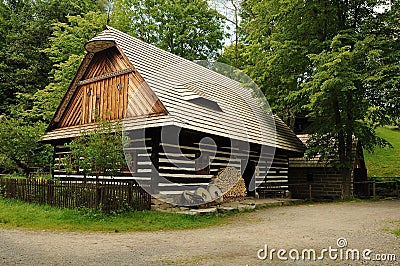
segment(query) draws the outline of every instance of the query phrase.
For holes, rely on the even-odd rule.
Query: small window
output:
[[[222,112],[222,110],[218,104],[217,102],[207,99],[203,97],[195,97],[197,98],[189,99],[188,101],[195,104],[211,109]]]
[[[200,156],[200,153],[198,153],[197,155],[196,153],[195,167],[196,174],[201,175],[209,174],[210,172],[210,159],[209,155],[204,153]]]

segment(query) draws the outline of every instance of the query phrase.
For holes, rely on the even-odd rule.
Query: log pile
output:
[[[184,191],[181,196],[181,205],[199,205],[206,204],[212,202],[220,203],[224,202],[228,202],[237,200],[241,200],[245,198],[247,193],[245,182],[240,173],[240,171],[233,167],[222,168],[213,178],[207,187],[198,187],[194,193],[188,191]]]
[[[241,176],[240,171],[235,168],[231,167],[227,167],[220,170],[213,178],[211,184],[215,186],[220,189],[223,195],[224,201],[228,201],[240,199],[244,199],[247,193],[244,179]]]

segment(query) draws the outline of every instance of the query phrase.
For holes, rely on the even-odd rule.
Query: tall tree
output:
[[[312,70],[308,54],[321,52],[327,45],[325,41],[333,37],[337,29],[336,23],[332,23],[335,19],[335,10],[327,0],[317,1],[282,0],[278,1],[266,0],[262,1],[248,0],[243,2],[242,6],[243,26],[246,37],[247,48],[246,52],[249,56],[249,64],[246,71],[255,81],[264,92],[273,109],[284,118],[288,125],[293,127],[295,114],[305,102],[296,97],[291,96],[299,90],[299,84],[307,80]]]
[[[48,120],[49,114],[45,112],[40,114],[36,108],[32,109],[35,99],[37,108],[39,102],[47,103],[56,96],[52,94],[43,94],[39,97],[33,96],[49,83],[54,72],[50,75],[53,65],[52,55],[45,51],[50,45],[49,38],[53,31],[53,23],[62,23],[67,21],[67,15],[74,15],[85,13],[89,10],[99,10],[104,9],[98,0],[6,0],[0,2],[0,118],[0,170],[9,172],[18,171],[28,174],[31,166],[49,167],[50,150],[46,145],[37,142],[43,133]],[[45,104],[40,110],[47,111]],[[47,100],[38,101],[40,97]],[[65,48],[61,44],[58,48]],[[62,76],[61,72],[57,75]]]
[[[96,12],[88,12],[86,15],[68,16],[68,23],[60,22],[53,25],[53,35],[50,39],[50,46],[43,51],[52,61],[54,65],[51,73],[51,82],[42,89],[37,91],[33,96],[33,108],[23,114],[29,119],[35,121],[44,121],[49,122],[53,116],[63,96],[67,90],[85,54],[84,48],[84,44],[104,29],[106,23],[107,17],[106,13]]]
[[[210,8],[206,0],[201,0],[162,0],[121,0],[114,3],[114,8],[111,17],[111,24],[121,30],[168,51],[190,60],[214,58],[222,47],[222,41],[224,37],[222,18],[216,10]]]
[[[271,1],[265,0],[259,3],[249,0],[244,3],[245,10],[248,50],[250,61],[247,71],[260,84],[272,106],[290,118],[299,110],[306,110],[317,120],[309,130],[312,136],[309,146],[309,155],[320,154],[322,159],[337,160],[342,173],[344,196],[350,196],[350,179],[353,157],[352,149],[354,138],[359,140],[368,148],[384,142],[375,135],[375,127],[393,122],[393,117],[398,117],[400,108],[399,79],[399,52],[398,1],[392,3],[391,9],[381,13],[377,12],[383,1],[377,0],[291,1]]]
[[[223,52],[225,55],[220,56],[223,58],[218,58],[218,61],[226,63],[239,69],[241,64],[240,55],[240,47],[241,45],[240,40],[243,35],[241,30],[240,21],[241,21],[240,14],[242,0],[228,0],[230,1],[222,0],[213,0],[209,3],[220,13],[222,19],[227,22],[225,29],[228,34],[227,35],[232,38],[230,44],[225,46]],[[229,58],[228,62],[224,61]]]
[[[45,146],[39,142],[43,131],[46,125],[43,123],[37,124],[33,126],[26,124],[22,119],[7,118],[3,116],[0,119],[0,169],[6,172],[20,172],[27,176],[29,175],[31,167],[49,168],[52,157],[52,153],[50,147]]]
[[[18,112],[25,109],[31,108],[30,96],[38,90],[45,87],[49,82],[49,73],[52,68],[52,62],[43,51],[49,44],[48,39],[52,33],[51,27],[53,23],[66,21],[66,16],[84,13],[92,9],[99,9],[100,7],[96,0],[25,0],[15,1],[8,0],[0,2],[0,31],[2,36],[0,40],[0,113],[10,114],[12,112]],[[13,110],[14,106],[18,106],[17,110]]]

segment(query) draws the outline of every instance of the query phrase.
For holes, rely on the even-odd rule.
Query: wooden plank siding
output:
[[[93,123],[98,119],[105,120],[120,120],[126,118],[144,116],[148,116],[167,113],[166,109],[154,93],[135,70],[131,64],[124,58],[116,47],[112,47],[95,54],[82,78],[78,83],[78,86],[70,102],[59,123],[59,128],[83,125]]]
[[[126,153],[133,152],[137,154],[137,172],[124,171],[114,176],[100,176],[100,179],[119,179],[124,180],[134,179],[152,193],[168,195],[180,194],[185,190],[193,191],[199,186],[207,186],[211,179],[215,175],[222,169],[228,166],[237,168],[242,174],[248,187],[254,172],[255,181],[261,196],[267,196],[266,191],[279,189],[283,191],[287,189],[288,171],[288,158],[284,155],[265,154],[260,157],[259,148],[251,147],[249,154],[240,148],[240,143],[232,143],[227,139],[198,132],[182,130],[179,145],[160,141],[161,128],[156,129],[147,129],[140,134],[130,132],[131,141],[129,146],[124,149]],[[195,161],[200,152],[199,143],[203,137],[210,137],[217,143],[217,149],[214,157],[210,158],[209,173],[200,174],[196,172]],[[54,177],[62,179],[69,178],[83,178],[83,173],[67,174],[61,162],[61,158],[69,155],[69,149],[64,145],[55,145],[55,162]],[[243,163],[248,161],[252,162],[256,167],[250,174],[245,171]],[[205,147],[202,152],[211,153],[214,149]],[[88,180],[95,179],[95,176],[86,176]]]
[[[288,176],[289,172],[289,162],[287,156],[282,154],[276,153],[273,160],[271,165],[269,165],[269,169],[265,169],[265,165],[261,165],[256,181],[258,186],[257,191],[260,197],[260,198],[273,197],[284,197],[285,191],[288,190],[288,184],[289,180]]]

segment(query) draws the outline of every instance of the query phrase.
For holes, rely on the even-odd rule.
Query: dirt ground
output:
[[[397,261],[386,262],[387,265],[400,265],[400,239],[388,231],[400,225],[400,200],[388,201],[331,203],[276,207],[243,214],[233,217],[231,222],[226,225],[196,230],[122,233],[91,233],[35,231],[15,229],[0,229],[0,264],[7,265],[268,265],[384,265],[383,261],[373,261],[377,254],[396,254]],[[325,259],[315,261],[301,260],[303,250],[314,249],[319,257],[322,249],[328,249],[331,247],[331,257],[339,256],[336,260],[330,259],[328,251],[323,254]],[[345,255],[340,260],[340,253],[345,254],[348,249],[358,249],[361,253],[366,249],[371,249],[370,261],[361,260],[355,261],[351,260],[351,252],[347,261]],[[286,249],[287,253],[280,257],[288,257],[290,252],[292,258],[296,258],[296,249],[299,253],[299,261],[290,258],[286,261],[280,260],[274,252],[272,259],[260,260],[265,254],[265,244],[269,253],[271,249]],[[347,246],[343,246],[345,241],[337,243],[338,238],[344,238],[347,242]],[[307,252],[303,255],[308,258]]]

